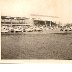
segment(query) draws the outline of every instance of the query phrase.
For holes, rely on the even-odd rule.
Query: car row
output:
[[[72,31],[72,28],[70,27],[66,27],[68,28],[61,28],[60,31]]]
[[[72,32],[72,28],[71,27],[65,28],[54,28],[50,27],[52,28],[44,27],[46,28],[41,27],[33,26],[25,28],[21,26],[11,27],[3,26],[1,27],[1,31],[2,33],[13,32],[36,32],[49,31],[47,32],[51,31],[55,31],[66,32]]]
[[[1,28],[1,32],[6,32],[4,33],[9,32],[29,32],[38,31],[42,31],[42,28],[36,27],[23,28],[22,26],[12,27],[2,26]]]

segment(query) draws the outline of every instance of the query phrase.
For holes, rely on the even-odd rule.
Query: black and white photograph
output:
[[[72,0],[1,0],[1,60],[72,60]]]

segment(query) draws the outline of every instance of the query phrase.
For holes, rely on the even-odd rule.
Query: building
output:
[[[49,26],[55,26],[59,24],[59,17],[54,16],[50,16],[42,15],[31,14],[30,18],[33,20],[33,24],[37,26],[44,26],[42,25]]]
[[[1,26],[22,26],[31,25],[31,21],[30,18],[22,17],[17,17],[5,16],[1,16]]]
[[[32,14],[31,13],[30,18],[24,17],[17,17],[5,16],[1,16],[1,25],[4,26],[46,26],[44,27],[51,26],[57,26],[55,25],[59,24],[59,17],[54,16],[50,16],[40,15]]]

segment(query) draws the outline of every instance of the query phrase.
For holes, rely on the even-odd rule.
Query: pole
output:
[[[10,21],[11,21],[11,28],[12,26],[12,17]]]
[[[45,22],[45,26],[47,27],[46,20]]]
[[[50,28],[51,26],[51,20],[50,22]]]

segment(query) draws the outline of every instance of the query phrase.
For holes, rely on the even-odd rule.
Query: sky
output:
[[[57,16],[61,18],[61,21],[68,22],[72,22],[71,20],[72,16],[71,12],[72,14],[72,0],[0,0],[0,3],[1,7],[0,5],[1,9],[1,15],[14,16],[29,16],[31,14],[48,15],[49,16]]]

